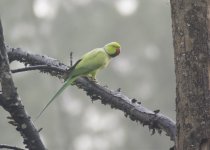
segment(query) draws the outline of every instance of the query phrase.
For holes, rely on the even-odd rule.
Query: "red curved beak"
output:
[[[120,48],[116,49],[116,55],[119,55],[120,53]]]

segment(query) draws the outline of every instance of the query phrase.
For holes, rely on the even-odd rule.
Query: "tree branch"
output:
[[[45,71],[49,70],[53,71],[57,71],[65,73],[65,71],[59,68],[54,66],[42,65],[38,65],[34,66],[31,66],[23,68],[22,68],[11,70],[12,73],[18,73],[28,71],[36,70]]]
[[[149,129],[152,129],[154,134],[155,130],[157,130],[160,134],[162,130],[166,132],[166,134],[170,137],[172,141],[175,141],[176,130],[175,123],[173,120],[164,115],[160,113],[156,113],[144,107],[138,102],[134,99],[131,99],[126,96],[122,93],[118,91],[113,91],[101,86],[98,84],[91,81],[86,78],[79,77],[76,81],[76,85],[80,88],[87,92],[87,95],[91,97],[92,100],[97,100],[97,99],[101,100],[102,105],[103,104],[108,104],[113,108],[118,109],[124,112],[126,117],[129,116],[130,119],[134,121],[138,121],[144,125],[148,125]],[[28,52],[26,52],[19,48],[11,48],[7,47],[9,57],[10,61],[12,61],[16,60],[22,62],[26,64],[35,65],[41,65],[56,66],[65,71],[69,68],[67,66],[55,59],[46,56],[42,56],[37,54],[32,54]],[[44,71],[47,72],[51,74],[60,78],[61,77],[65,79],[66,73],[63,74],[61,73],[49,70]]]
[[[17,61],[24,63],[27,67],[28,64],[32,66],[42,65],[46,65],[48,66],[60,68],[60,69],[56,71],[51,70],[49,71],[44,71],[42,72],[49,73],[53,76],[56,76],[60,78],[64,78],[64,73],[62,73],[70,68],[68,67],[59,61],[55,59],[49,57],[45,55],[32,54],[28,52],[24,51],[23,51],[19,48],[9,48],[7,45],[6,49],[7,48],[9,59],[10,62]],[[62,71],[58,71],[60,70],[64,70]]]
[[[0,104],[4,109],[10,113],[11,117],[8,118],[10,119],[9,123],[15,126],[16,126],[16,130],[19,131],[24,140],[23,143],[27,146],[25,147],[31,150],[39,149],[40,150],[44,150],[45,148],[39,136],[39,134],[31,121],[29,117],[24,109],[24,107],[19,99],[19,97],[11,75],[7,53],[6,48],[4,44],[3,29],[2,30],[1,19],[0,22],[0,79],[2,90],[2,94],[0,94]]]
[[[17,146],[11,146],[3,144],[0,144],[0,149],[5,149],[18,150],[24,150],[24,149],[16,147]]]

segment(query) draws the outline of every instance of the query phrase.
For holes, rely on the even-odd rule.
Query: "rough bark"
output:
[[[153,134],[155,130],[157,130],[160,134],[162,130],[165,131],[168,136],[170,136],[171,140],[174,141],[175,139],[176,128],[175,127],[175,122],[171,119],[164,115],[158,112],[154,112],[145,107],[135,99],[131,99],[124,95],[122,92],[118,91],[109,90],[109,89],[89,80],[85,78],[80,78],[76,80],[76,85],[80,88],[87,92],[87,95],[90,96],[93,101],[99,99],[104,104],[108,104],[113,108],[115,108],[123,111],[124,112],[126,117],[130,117],[132,121],[136,121],[140,122],[144,125],[149,127],[149,129],[153,130]],[[42,71],[46,73],[50,73],[50,74],[60,78],[65,78],[65,73],[64,73],[68,68],[67,66],[55,59],[49,57],[36,54],[31,54],[33,53],[26,52],[19,48],[16,49],[7,47],[7,49],[10,61],[18,61],[31,65],[45,65],[49,66],[49,69],[39,69]],[[58,69],[55,68],[60,68]]]
[[[0,93],[0,106],[1,106],[7,111],[8,111],[11,116],[7,118],[10,119],[9,123],[15,126],[17,131],[19,131],[21,135],[23,138],[23,142],[25,145],[25,147],[31,150],[37,150],[37,149],[41,150],[45,150],[45,148],[39,136],[38,132],[34,126],[30,118],[27,114],[21,102],[19,97],[15,86],[11,75],[11,71],[10,70],[8,57],[5,45],[4,46],[3,28],[2,30],[1,19],[0,21],[0,80],[2,91],[2,93]]]
[[[176,149],[179,150],[205,150],[209,144],[210,134],[210,106],[209,87],[208,80],[209,82],[208,69],[209,60],[208,37],[208,21],[207,16],[208,0],[171,0],[171,6],[172,24],[174,44],[176,83],[177,83],[176,90],[176,98],[177,126]]]

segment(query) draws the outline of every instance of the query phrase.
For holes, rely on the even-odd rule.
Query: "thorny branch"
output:
[[[7,118],[10,120],[9,123],[15,126],[17,131],[19,131],[21,135],[23,138],[23,142],[26,146],[25,147],[30,149],[31,150],[39,149],[40,150],[45,150],[45,148],[39,136],[39,134],[31,121],[24,108],[24,107],[21,102],[12,78],[11,73],[9,66],[9,62],[6,48],[4,44],[3,29],[2,30],[1,19],[0,22],[0,81],[2,89],[2,93],[0,95],[0,106],[2,106],[5,110],[9,112],[11,116]]]
[[[102,105],[103,104],[108,104],[113,108],[121,110],[124,112],[126,117],[128,116],[131,120],[139,122],[143,124],[143,126],[147,125],[153,132],[152,133],[154,134],[156,129],[160,134],[162,130],[166,132],[166,134],[170,137],[172,141],[175,141],[175,137],[176,131],[175,122],[171,119],[164,115],[158,112],[154,112],[142,106],[137,100],[129,98],[119,91],[115,91],[109,90],[109,89],[91,81],[86,78],[80,78],[76,79],[76,86],[86,91],[87,95],[91,97],[92,100],[101,100]],[[19,48],[11,48],[7,47],[10,62],[15,61],[15,60],[27,64],[34,66],[39,65],[46,65],[50,67],[57,67],[66,72],[70,68],[65,65],[57,60],[49,57],[36,54],[32,54],[23,50]],[[48,73],[49,73],[54,76],[56,76],[60,78],[66,78],[66,73],[64,73],[59,70],[56,70],[58,71],[48,69],[43,72]]]

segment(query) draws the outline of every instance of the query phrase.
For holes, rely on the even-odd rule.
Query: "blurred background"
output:
[[[57,59],[68,65],[69,65],[69,55],[72,50],[74,62],[86,52],[94,48],[101,47],[112,41],[116,41],[120,43],[122,47],[122,51],[119,57],[115,58],[111,63],[108,68],[99,73],[97,80],[102,85],[106,85],[113,90],[120,88],[124,94],[131,98],[135,98],[143,103],[141,104],[152,110],[159,109],[163,113],[175,120],[175,79],[173,57],[173,51],[170,10],[170,5],[168,0],[30,0],[18,0],[14,1],[0,0],[0,15],[3,23],[5,39],[6,43],[12,47],[19,47],[32,53],[44,54]],[[69,88],[51,104],[40,119],[35,122],[36,128],[44,128],[41,132],[41,136],[46,146],[50,150],[141,150],[165,150],[170,148],[173,144],[163,131],[162,135],[156,134],[151,136],[152,131],[145,127],[124,117],[124,113],[118,110],[111,109],[110,106],[103,105],[98,101],[92,103],[89,97],[87,97],[83,91],[74,86]],[[28,113],[33,119],[43,108],[52,96],[62,86],[62,81],[54,77],[34,71],[14,74],[14,80],[23,103]],[[6,117],[8,114],[1,107],[0,112],[0,143],[23,147],[21,138],[18,132],[15,131],[14,127],[8,124]],[[12,69],[24,66],[16,62],[11,65]]]

